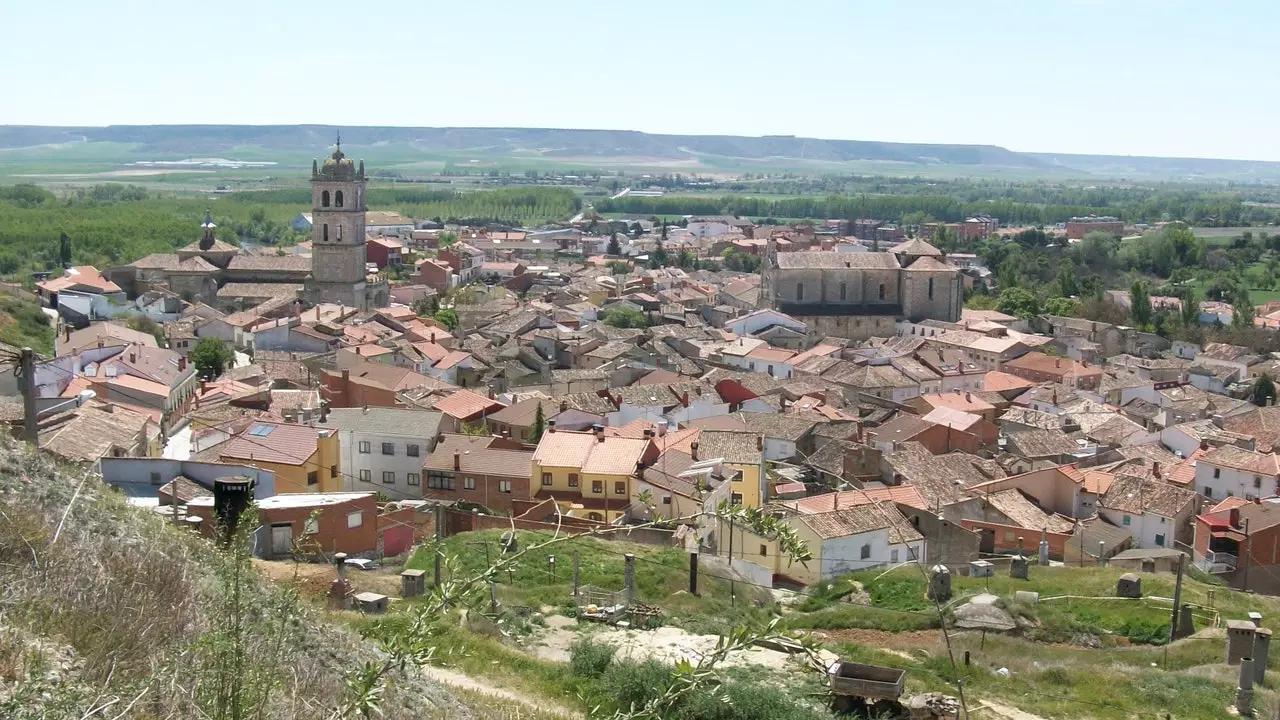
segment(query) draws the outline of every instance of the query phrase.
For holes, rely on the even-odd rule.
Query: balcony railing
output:
[[[1230,553],[1220,552],[1209,552],[1202,558],[1197,563],[1201,570],[1213,574],[1234,572],[1237,566],[1238,560],[1236,555]]]

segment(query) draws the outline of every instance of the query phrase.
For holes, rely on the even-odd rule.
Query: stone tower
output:
[[[339,135],[333,154],[319,165],[313,160],[312,183],[312,271],[306,282],[305,294],[311,303],[330,302],[365,309],[368,305],[366,294],[365,172],[362,160],[358,168],[341,150]]]

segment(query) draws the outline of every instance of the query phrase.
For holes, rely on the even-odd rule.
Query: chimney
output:
[[[430,342],[434,344],[436,341],[436,335],[434,331],[433,330],[430,336]]]
[[[966,391],[964,394],[965,400],[967,402],[971,402],[972,398],[971,397],[971,393]]]
[[[664,419],[658,421],[657,425],[656,436],[659,437],[665,436],[668,426],[668,421]]]
[[[69,342],[71,338],[72,328],[69,324],[64,324],[64,341]]]
[[[178,361],[178,368],[180,372],[185,372],[187,364],[187,357],[180,357]]]
[[[200,380],[198,385],[200,394],[206,393],[207,383],[204,379]]]
[[[591,427],[596,437],[598,442],[602,443],[605,441],[604,428],[603,424],[596,424]]]
[[[1237,508],[1231,508],[1229,511],[1229,520],[1230,526],[1234,528],[1240,526],[1239,509]]]
[[[837,489],[832,493],[833,497],[833,510],[839,510],[839,490]]]
[[[1199,446],[1201,450],[1209,450],[1209,445],[1208,440],[1202,439]]]
[[[369,411],[369,407],[366,403],[364,406],[363,404],[362,410],[363,414],[367,414]]]
[[[1160,470],[1160,463],[1157,461],[1153,461],[1152,468],[1153,475],[1158,481],[1161,477]]]
[[[1214,414],[1211,419],[1213,425],[1220,429],[1224,427],[1224,417],[1220,414]]]
[[[454,471],[460,471],[460,461],[461,455],[459,451],[455,450],[453,457],[453,467]]]
[[[349,381],[350,372],[349,369],[342,369],[342,378],[345,384]]]
[[[647,428],[644,431],[644,437],[647,439],[652,439],[654,436],[654,430]]]
[[[690,446],[691,452],[691,458],[694,462],[698,462],[698,454],[699,444],[697,441],[693,441]]]
[[[302,315],[302,309],[300,301],[295,301],[294,306],[295,313],[295,317],[300,319]]]
[[[569,406],[567,400],[562,400],[560,404],[560,412],[567,412]]]
[[[128,362],[132,364],[136,363],[137,357],[135,352],[131,350],[128,355]]]
[[[681,399],[681,403],[683,407],[689,407],[689,396],[687,391],[682,393]]]
[[[496,399],[494,391],[492,387],[490,387],[488,393],[488,397],[491,401],[492,400]]]
[[[1055,368],[1060,368],[1061,366],[1061,360],[1062,359],[1059,358],[1055,359]]]
[[[556,420],[548,420],[546,426],[546,431],[550,433],[555,433]]]

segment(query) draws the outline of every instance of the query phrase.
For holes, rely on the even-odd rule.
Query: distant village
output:
[[[397,555],[434,534],[504,527],[585,529],[661,521],[653,541],[724,558],[760,584],[808,585],[849,572],[910,562],[964,568],[983,558],[1041,552],[1061,563],[1163,563],[1183,552],[1195,566],[1237,588],[1280,595],[1280,408],[1251,403],[1258,378],[1280,376],[1280,359],[1225,344],[1191,345],[1119,325],[1048,315],[1026,318],[964,308],[965,292],[994,280],[974,254],[944,253],[929,243],[937,224],[907,229],[870,220],[762,225],[738,217],[688,217],[679,222],[584,215],[553,229],[449,225],[364,207],[365,169],[337,149],[312,169],[313,207],[293,222],[312,239],[295,247],[248,249],[216,240],[213,213],[191,229],[190,244],[113,268],[70,267],[37,283],[37,297],[58,322],[55,357],[37,359],[29,378],[6,370],[0,410],[46,452],[100,473],[102,480],[164,517],[212,533],[215,488],[226,479],[248,480],[265,529],[255,552],[266,559],[293,555],[299,547],[369,559]],[[723,505],[766,509],[808,542],[814,561],[792,565],[773,539],[717,519]],[[220,375],[202,377],[191,354],[210,337],[232,352]],[[1002,231],[998,218],[976,217],[945,229],[960,242]],[[1131,231],[1110,217],[1068,222],[1067,237]],[[748,257],[756,273],[704,266],[728,253]],[[1231,306],[1205,302],[1202,323],[1230,323]],[[1259,308],[1257,325],[1280,327],[1279,306]],[[151,320],[156,332],[131,329],[138,315]],[[1129,294],[1112,291],[1108,301],[1124,308]]]

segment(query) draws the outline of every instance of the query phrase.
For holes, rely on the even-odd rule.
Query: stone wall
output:
[[[857,340],[864,340],[874,337],[893,337],[896,333],[896,320],[894,315],[871,316],[865,315],[792,315],[796,319],[806,323],[810,329],[822,335]]]

